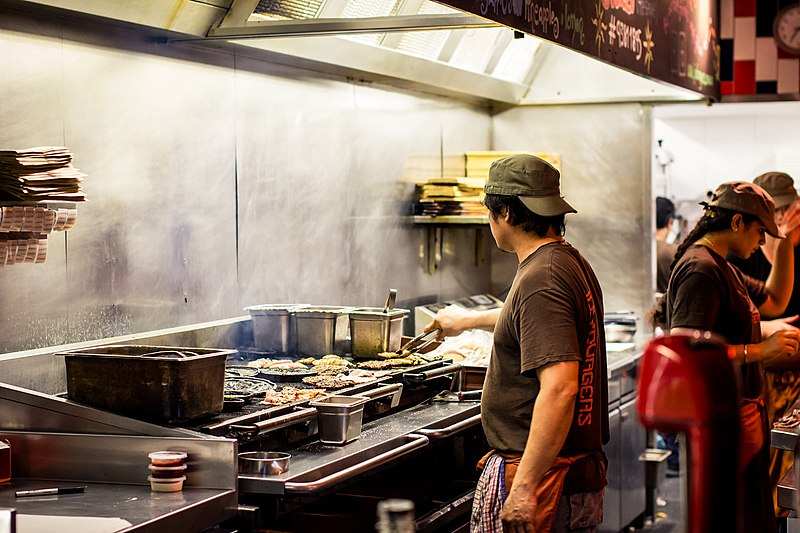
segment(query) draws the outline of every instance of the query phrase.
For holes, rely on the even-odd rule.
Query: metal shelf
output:
[[[425,216],[418,215],[410,217],[414,224],[429,225],[456,226],[464,226],[489,225],[488,216]]]
[[[421,255],[424,271],[430,275],[437,271],[444,256],[444,250],[445,228],[457,229],[469,229],[474,231],[474,262],[477,267],[485,258],[485,250],[483,244],[483,230],[488,224],[488,216],[479,217],[453,216],[425,216],[417,215],[407,217],[410,222],[424,229],[424,239],[421,245]]]
[[[42,201],[15,201],[8,200],[4,201],[0,201],[0,207],[41,207],[54,209],[61,208],[77,208],[78,204],[84,202],[54,200]]]

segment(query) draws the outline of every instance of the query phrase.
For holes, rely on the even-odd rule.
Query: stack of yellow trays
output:
[[[487,209],[482,205],[485,180],[468,178],[430,178],[425,182],[417,185],[417,198],[415,208],[415,214],[433,216],[487,216]]]
[[[560,155],[555,154],[536,152],[506,151],[473,151],[465,153],[465,157],[466,175],[471,178],[487,179],[492,162],[498,159],[513,155],[526,153],[534,155],[543,159],[551,164],[560,171],[561,165]]]

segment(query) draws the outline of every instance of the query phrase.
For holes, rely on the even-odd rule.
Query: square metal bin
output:
[[[188,420],[220,412],[223,406],[224,371],[226,358],[236,351],[198,348],[184,348],[132,345],[114,345],[87,349],[79,352],[65,352],[68,399],[79,403],[144,420],[167,422]]]
[[[347,314],[350,308],[335,306],[312,306],[293,310],[295,321],[294,321],[297,338],[296,346],[298,355],[317,356],[331,354],[343,355],[347,351],[340,341],[346,336],[347,320]]]
[[[254,344],[256,349],[270,353],[293,354],[296,349],[297,336],[294,310],[306,307],[302,305],[284,305],[267,304],[245,307],[252,319]]]
[[[380,308],[357,308],[350,311],[349,315],[350,331],[352,343],[351,349],[354,356],[373,356],[378,353],[396,351],[401,348],[403,326],[406,316],[411,312],[403,309],[395,309],[385,312]]]
[[[362,425],[364,404],[369,401],[369,397],[330,395],[319,400],[310,402],[310,406],[317,408],[320,440],[323,444],[343,445],[360,437]]]

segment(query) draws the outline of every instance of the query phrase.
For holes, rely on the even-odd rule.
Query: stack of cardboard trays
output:
[[[86,199],[81,188],[81,183],[85,175],[72,165],[72,153],[64,147],[36,147],[20,150],[0,150],[0,200],[5,201],[37,202],[50,201],[82,202]]]
[[[0,266],[24,263],[42,263],[46,262],[48,242],[46,235],[24,232],[9,232],[7,233],[0,233]]]
[[[475,217],[487,216],[488,212],[483,205],[483,188],[486,180],[462,177],[460,178],[430,178],[425,182],[417,185],[417,199],[415,205],[415,214],[429,216],[452,216]]]
[[[465,160],[466,176],[473,178],[487,179],[489,174],[489,170],[492,163],[496,160],[513,155],[522,154],[530,154],[539,157],[552,165],[560,171],[561,165],[560,156],[555,154],[538,152],[504,151],[474,151],[465,153]]]

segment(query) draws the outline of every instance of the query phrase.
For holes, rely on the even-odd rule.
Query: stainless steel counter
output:
[[[65,482],[42,480],[14,479],[10,484],[0,485],[0,507],[17,508],[17,533],[83,533],[173,531],[185,533],[203,530],[232,516],[236,501],[234,490],[200,489],[187,489],[178,493],[151,493],[149,486],[95,483],[84,483],[88,487],[84,493],[57,496],[16,499],[13,493],[17,490],[73,485]]]
[[[465,402],[434,402],[421,405],[365,424],[360,439],[343,446],[327,446],[317,442],[289,451],[292,455],[288,472],[277,476],[261,477],[239,475],[239,490],[244,493],[281,494],[288,492],[302,493],[318,491],[377,467],[427,445],[430,440],[446,436],[480,424],[480,403],[475,401]]]

